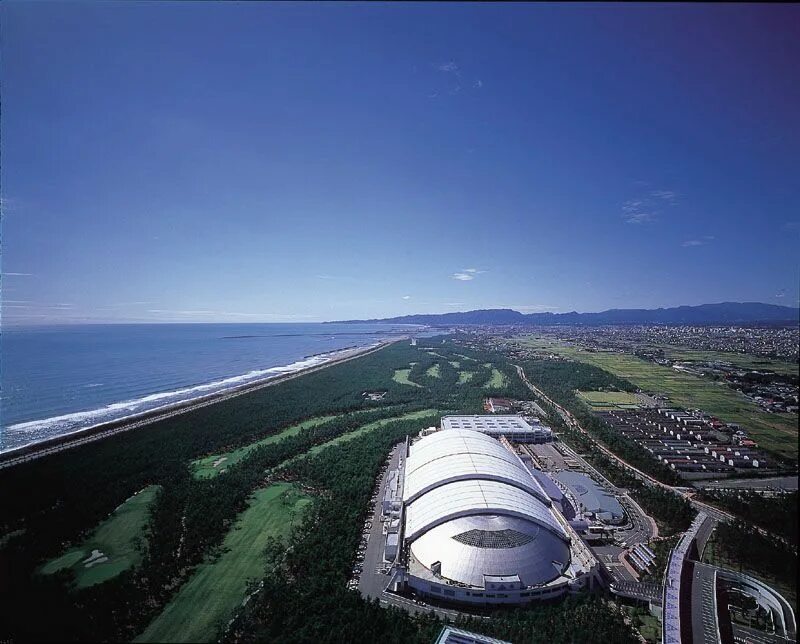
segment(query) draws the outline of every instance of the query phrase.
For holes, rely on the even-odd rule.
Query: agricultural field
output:
[[[468,371],[460,371],[458,380],[456,384],[464,384],[472,380],[473,376],[474,376],[474,372]]]
[[[104,521],[95,530],[80,546],[70,549],[61,556],[46,563],[40,570],[41,574],[48,575],[64,569],[71,569],[75,577],[76,588],[84,588],[103,582],[140,563],[142,556],[136,542],[144,538],[144,532],[149,516],[150,507],[160,487],[152,484],[125,501]]]
[[[426,370],[426,375],[437,378],[441,378],[440,371],[440,366],[438,362]]]
[[[294,484],[277,483],[254,492],[247,509],[239,517],[223,541],[221,556],[200,565],[191,578],[158,616],[134,642],[202,642],[213,641],[245,597],[250,580],[260,579],[264,576],[265,560],[264,549],[271,538],[285,539],[293,527],[301,521],[304,509],[311,503],[311,498],[301,493]]]
[[[422,387],[418,384],[409,380],[408,376],[409,376],[411,369],[409,368],[407,369],[397,369],[394,371],[393,380],[398,383],[415,387]]]
[[[716,416],[725,421],[741,424],[758,443],[766,450],[796,461],[798,454],[798,415],[768,413],[742,395],[723,384],[718,383],[667,367],[648,362],[631,355],[614,352],[600,352],[588,351],[558,343],[548,339],[524,337],[520,339],[520,344],[594,365],[631,382],[645,391],[666,395],[672,404],[691,409],[700,409]]]
[[[578,391],[576,394],[594,410],[623,409],[630,409],[639,408],[639,403],[634,393],[613,391],[609,392],[601,391]]]
[[[710,362],[715,361],[726,362],[744,369],[753,370],[766,370],[782,375],[798,375],[798,365],[791,363],[770,358],[729,352],[697,350],[669,345],[646,345],[663,350],[666,358],[671,360],[701,362]]]
[[[507,383],[505,375],[490,363],[487,363],[483,366],[492,368],[491,375],[489,379],[484,386],[484,388],[501,388],[506,387]]]

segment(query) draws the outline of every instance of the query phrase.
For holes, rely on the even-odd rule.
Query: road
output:
[[[719,643],[717,620],[717,610],[715,586],[716,568],[699,563],[694,563],[694,569],[691,587],[691,616],[693,640],[694,644],[715,644]]]
[[[144,417],[124,423],[116,422],[107,424],[110,428],[103,430],[102,425],[77,432],[74,438],[64,438],[58,437],[50,440],[59,442],[55,444],[45,444],[11,450],[0,454],[0,469],[17,465],[118,434],[136,429],[185,413],[199,409],[285,382],[289,380],[367,355],[406,338],[396,338],[391,340],[381,342],[379,346],[362,351],[356,350],[343,357],[335,359],[320,365],[282,376],[278,376],[257,384],[244,386],[221,394],[214,394],[202,397],[160,413],[154,412],[143,414]]]
[[[522,368],[518,365],[514,365],[519,376],[530,390],[553,407],[569,427],[579,432],[592,443],[595,448],[636,478],[650,485],[655,486],[686,499],[696,510],[704,512],[718,521],[728,522],[735,519],[735,515],[693,498],[696,492],[690,488],[671,486],[662,482],[643,472],[620,457],[593,438],[580,424],[570,412],[556,403],[541,390],[529,382]],[[786,543],[784,538],[761,528],[757,526],[752,526],[763,535],[771,537]],[[791,546],[795,551],[795,547]]]

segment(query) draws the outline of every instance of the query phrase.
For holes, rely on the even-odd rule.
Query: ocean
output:
[[[348,348],[370,346],[411,328],[381,324],[159,324],[81,325],[3,329],[0,345],[2,391],[0,401],[0,452],[122,418],[322,363],[329,359],[323,354]]]

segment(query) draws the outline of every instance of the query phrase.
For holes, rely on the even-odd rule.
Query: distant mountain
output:
[[[525,314],[509,309],[495,309],[439,314],[420,314],[381,319],[340,321],[343,323],[367,322],[374,323],[380,322],[400,324],[415,324],[437,326],[468,325],[587,325],[591,326],[621,324],[705,324],[724,323],[728,324],[765,322],[798,323],[800,312],[797,308],[754,302],[724,302],[724,303],[652,309],[612,309],[597,313],[553,313],[549,312]]]

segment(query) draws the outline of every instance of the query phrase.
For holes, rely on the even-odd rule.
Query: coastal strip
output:
[[[229,389],[178,402],[129,416],[125,418],[107,422],[5,451],[0,453],[0,469],[17,465],[91,442],[109,437],[119,433],[136,429],[182,414],[284,382],[341,363],[376,352],[406,337],[395,337],[390,339],[382,340],[375,345],[345,349],[331,352],[331,358],[321,363],[286,374],[272,376]]]

